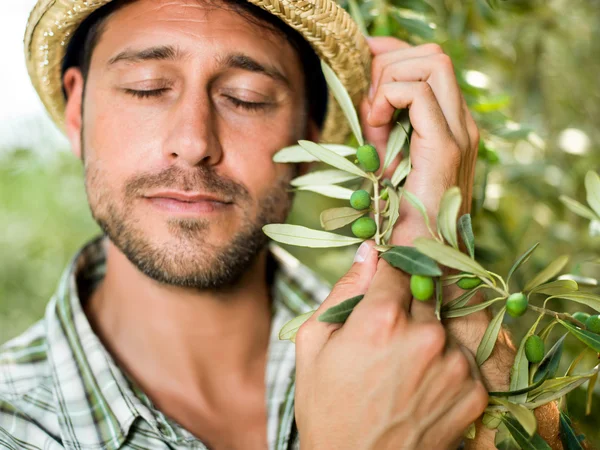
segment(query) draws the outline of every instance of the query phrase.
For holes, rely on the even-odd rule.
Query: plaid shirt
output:
[[[62,277],[56,293],[47,306],[45,317],[20,336],[0,347],[0,448],[14,450],[28,449],[51,450],[66,449],[91,450],[142,449],[207,449],[205,445],[188,431],[155,408],[150,400],[120,369],[92,330],[81,305],[104,275],[105,263],[102,240],[98,239],[87,245],[75,258]],[[296,259],[279,247],[272,244],[270,252],[277,264],[272,285],[273,311],[266,372],[267,436],[270,450],[299,449],[299,443],[293,415],[295,349],[291,342],[278,340],[278,331],[290,318],[315,308],[328,294],[329,287]]]

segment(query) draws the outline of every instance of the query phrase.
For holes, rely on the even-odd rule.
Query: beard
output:
[[[275,183],[259,201],[255,213],[251,214],[253,201],[247,189],[241,184],[216,174],[210,166],[204,165],[185,170],[173,165],[160,173],[138,175],[127,180],[122,190],[116,193],[108,188],[108,181],[94,164],[85,164],[87,195],[93,217],[106,235],[138,270],[150,278],[162,284],[198,290],[231,290],[239,284],[243,276],[256,261],[258,256],[268,243],[268,238],[262,231],[262,227],[269,223],[285,221],[292,203],[292,194],[287,191],[293,173],[288,173]],[[159,242],[146,234],[132,208],[142,199],[144,193],[157,188],[162,188],[183,191],[201,191],[234,201],[242,212],[241,224],[226,243],[220,246],[212,243],[210,233],[211,221],[204,218],[167,218],[167,227],[170,238],[167,242]]]

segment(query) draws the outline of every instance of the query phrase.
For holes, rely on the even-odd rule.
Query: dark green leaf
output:
[[[560,435],[561,441],[565,450],[584,450],[584,448],[581,444],[579,439],[571,425],[571,421],[565,413],[561,411],[560,414]]]
[[[363,299],[364,295],[359,295],[343,301],[339,304],[329,308],[323,313],[318,316],[317,320],[322,322],[333,323],[344,323],[347,319],[353,310],[356,305]]]
[[[484,287],[482,284],[474,289],[467,291],[451,301],[443,305],[442,311],[456,309],[461,308],[466,305],[469,301],[480,289]]]
[[[508,415],[503,417],[503,421],[509,431],[522,450],[551,450],[551,448],[536,432],[533,436],[529,436],[519,422]]]
[[[426,41],[431,41],[434,36],[434,29],[431,24],[425,21],[415,18],[403,17],[401,10],[394,9],[392,15],[401,27],[410,35],[418,36]]]
[[[559,323],[565,327],[572,334],[595,351],[600,353],[600,335],[591,332],[587,330],[583,330],[578,328],[574,325],[568,322],[566,322],[560,319],[557,319]]]
[[[442,272],[435,260],[423,254],[413,247],[403,246],[395,246],[383,253],[381,257],[394,267],[412,275],[435,276],[441,276]]]
[[[477,364],[482,365],[488,358],[491,354],[493,350],[498,337],[499,332],[501,328],[503,319],[506,311],[505,305],[490,322],[478,347],[476,357]]]
[[[532,254],[535,250],[539,244],[539,242],[538,242],[528,249],[525,253],[520,256],[518,260],[514,263],[509,272],[506,281],[508,285],[508,281],[509,282],[511,277],[516,270],[531,257]]]
[[[505,397],[522,395],[534,390],[541,386],[545,380],[545,377],[537,382],[525,388],[517,390],[511,391],[491,391],[487,393],[493,397]]]
[[[539,364],[532,381],[535,383],[541,380],[552,378],[556,375],[560,362],[564,345],[564,341],[567,335],[567,332],[559,339]]]
[[[458,223],[458,230],[465,245],[472,259],[474,259],[474,247],[475,249],[474,240],[474,236],[472,228],[471,218],[470,214],[464,214],[459,218]]]

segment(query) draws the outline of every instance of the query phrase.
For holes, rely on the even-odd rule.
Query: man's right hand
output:
[[[311,318],[300,327],[296,337],[296,380],[295,413],[302,450],[323,450],[448,449],[456,446],[467,427],[481,415],[488,402],[487,390],[472,369],[467,354],[456,347],[447,346],[445,330],[435,317],[414,319],[409,312],[411,297],[408,276],[379,259],[371,243],[364,243],[357,253],[357,260],[349,271],[336,285],[329,296]],[[330,307],[358,294],[366,294],[343,326],[316,321],[317,317]]]

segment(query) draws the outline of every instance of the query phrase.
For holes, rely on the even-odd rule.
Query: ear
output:
[[[81,71],[78,67],[71,67],[64,73],[63,82],[67,96],[65,112],[65,126],[68,138],[70,142],[73,154],[80,159],[82,155],[81,142],[82,120],[83,122],[82,113],[83,91],[84,80]]]
[[[307,122],[306,131],[306,139],[315,142],[319,142],[321,134],[321,132],[319,128],[312,118],[309,118]],[[308,163],[299,163],[299,171],[298,176],[303,175],[307,173],[311,170],[315,163],[310,162]]]

